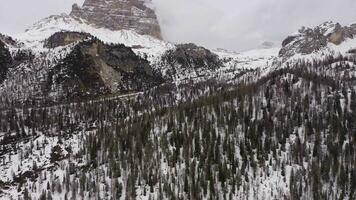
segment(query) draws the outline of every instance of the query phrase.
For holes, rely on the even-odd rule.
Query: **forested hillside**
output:
[[[166,84],[143,93],[84,102],[37,108],[13,108],[1,112],[2,169],[1,184],[4,189],[16,186],[16,190],[8,191],[22,199],[167,199],[354,199],[356,187],[355,154],[356,134],[356,79],[352,69],[355,64],[355,57],[351,56],[312,62],[299,61],[295,65],[279,69],[263,76],[259,70],[240,75],[236,84],[218,83],[211,79],[197,84]]]
[[[346,26],[337,23],[327,22],[313,28],[303,28],[286,38],[279,47],[272,48],[271,42],[264,42],[263,48],[244,52],[236,52],[222,49],[210,49],[190,43],[176,44],[163,40],[158,20],[152,5],[142,0],[85,0],[83,6],[74,5],[71,14],[53,15],[38,22],[14,38],[0,34],[0,200],[131,200],[135,199],[152,200],[280,200],[356,200],[356,23]]]

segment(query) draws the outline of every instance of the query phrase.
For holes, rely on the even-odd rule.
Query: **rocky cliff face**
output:
[[[11,37],[6,35],[4,35],[0,33],[0,41],[1,41],[5,44],[10,45],[16,47],[20,47],[21,44],[20,44]]]
[[[304,55],[313,53],[322,49],[326,47],[328,44],[339,45],[343,42],[348,39],[352,39],[356,34],[356,25],[347,26],[343,26],[338,23],[326,22],[314,28],[307,28],[303,27],[303,28],[299,30],[298,34],[293,35],[288,37],[284,40],[282,44],[282,48],[279,54],[281,57],[288,58],[294,56],[292,55],[300,54]]]
[[[86,0],[81,8],[76,4],[73,5],[72,11],[70,15],[76,18],[80,18],[85,20],[89,23],[98,27],[107,28],[113,30],[120,30],[122,29],[133,30],[139,33],[139,34],[150,35],[160,39],[162,39],[160,27],[155,13],[153,9],[149,8],[146,4],[148,0]]]
[[[130,48],[123,45],[108,45],[96,39],[92,39],[83,41],[76,45],[71,53],[59,64],[50,70],[47,86],[51,88],[49,92],[58,92],[58,87],[62,96],[67,99],[75,99],[90,96],[115,93],[123,93],[143,91],[163,83],[163,80],[160,75],[155,73],[147,61],[137,56]]]
[[[172,79],[173,78],[183,79],[189,77],[194,76],[198,77],[203,76],[208,73],[210,73],[221,67],[222,67],[222,63],[218,56],[207,49],[203,47],[200,47],[194,44],[182,44],[178,45],[177,44],[175,49],[167,51],[162,58],[162,69],[164,65],[166,71],[162,73],[167,77]]]

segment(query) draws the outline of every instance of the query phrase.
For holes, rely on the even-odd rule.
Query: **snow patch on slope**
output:
[[[356,38],[352,38],[354,39],[347,39],[343,42],[341,44],[337,45],[334,44],[329,42],[327,46],[322,49],[318,51],[312,52],[314,53],[304,55],[299,53],[300,54],[296,54],[284,62],[286,63],[294,63],[300,61],[298,60],[303,60],[311,62],[314,60],[323,60],[330,56],[335,57],[342,55],[344,56],[348,55],[350,50],[356,49]]]
[[[16,36],[17,39],[24,43],[27,48],[35,49],[35,51],[40,52],[44,52],[49,50],[43,47],[43,41],[52,35],[57,32],[66,31],[70,31],[90,33],[92,35],[107,43],[123,44],[129,47],[132,47],[137,54],[142,55],[147,55],[147,59],[152,62],[166,51],[174,47],[174,45],[164,41],[156,39],[150,36],[146,35],[141,35],[133,31],[129,30],[125,30],[113,31],[108,29],[102,28],[97,28],[87,24],[84,20],[81,21],[77,20],[66,14],[59,15],[54,15],[44,19],[36,23],[25,31],[25,32]]]
[[[224,68],[237,69],[257,69],[264,68],[270,66],[273,62],[278,56],[278,54],[279,48],[273,48],[269,49],[257,49],[239,53],[234,52],[230,52],[218,50],[213,50],[213,52],[219,56],[225,63],[226,67]]]

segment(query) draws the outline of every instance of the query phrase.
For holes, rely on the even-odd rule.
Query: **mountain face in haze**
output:
[[[0,34],[0,199],[109,200],[138,199],[184,199],[308,200],[333,199],[354,200],[356,193],[356,51],[355,25],[345,26],[330,22],[311,28],[303,28],[296,34],[287,37],[280,48],[270,48],[273,44],[265,43],[266,48],[237,53],[222,49],[212,50],[192,44],[173,44],[163,40],[154,32],[146,32],[152,24],[150,20],[144,21],[152,14],[142,1],[87,1],[82,8],[75,6],[71,15],[64,14],[51,16],[36,23],[25,32],[13,38]],[[148,13],[136,14],[137,8]]]
[[[321,50],[329,45],[334,45],[339,46],[345,41],[349,39],[353,39],[356,35],[356,24],[348,26],[341,26],[339,23],[327,22],[313,28],[303,28],[299,30],[297,34],[290,36],[283,41],[281,49],[279,55],[283,57],[287,58],[291,57],[296,54],[307,55]]]
[[[161,39],[162,37],[160,27],[154,10],[147,6],[148,0],[86,0],[81,8],[76,4],[73,5],[71,15],[73,17],[83,19],[90,24],[99,27],[106,28],[112,30],[133,30],[140,34],[150,35],[156,38]]]

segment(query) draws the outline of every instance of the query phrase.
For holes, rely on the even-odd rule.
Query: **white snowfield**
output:
[[[67,31],[82,32],[89,33],[102,41],[106,43],[123,44],[129,47],[133,47],[136,53],[146,54],[148,58],[152,58],[156,56],[161,55],[166,51],[175,47],[170,43],[156,39],[150,36],[145,35],[141,35],[131,30],[125,30],[113,31],[108,29],[102,28],[97,28],[87,24],[84,20],[81,21],[77,20],[66,14],[62,14],[60,15],[54,15],[44,19],[36,23],[32,26],[28,28],[25,32],[14,37],[24,43],[25,47],[33,49],[39,52],[48,51],[48,49],[44,48],[43,45],[44,40],[48,38],[52,35],[57,32]]]
[[[175,48],[175,44],[165,41],[159,40],[153,37],[146,35],[141,35],[132,30],[123,30],[115,31],[103,28],[98,28],[88,24],[83,20],[79,21],[66,14],[59,15],[54,15],[44,19],[36,23],[30,27],[23,33],[13,36],[18,40],[24,44],[24,48],[28,48],[33,50],[36,52],[46,52],[49,50],[43,47],[44,40],[48,38],[56,32],[67,31],[84,32],[89,33],[106,43],[123,44],[129,47],[132,47],[136,54],[143,56],[147,56],[148,61],[154,64],[159,61],[162,55],[167,51]],[[223,59],[230,59],[232,60],[226,63],[227,67],[254,69],[268,65],[268,61],[277,57],[279,48],[274,48],[270,49],[260,49],[239,53],[220,50],[211,50]]]
[[[103,28],[98,28],[88,24],[87,21],[75,19],[64,13],[60,15],[54,15],[44,19],[36,23],[30,27],[23,33],[14,36],[18,41],[24,44],[23,48],[27,48],[32,50],[36,53],[45,52],[49,50],[43,46],[44,41],[56,32],[67,31],[83,32],[91,34],[106,43],[123,44],[132,48],[137,55],[144,57],[153,65],[157,64],[160,60],[161,56],[167,51],[175,48],[175,44],[165,41],[159,40],[153,37],[146,35],[141,35],[132,30],[121,30],[115,31]],[[278,54],[281,47],[275,47],[267,49],[256,49],[238,53],[221,49],[210,50],[225,61],[225,68],[219,71],[249,69],[259,69],[276,68],[275,63],[283,63],[280,67],[286,67],[283,64],[296,62],[300,60],[321,60],[331,55],[335,56],[342,55],[347,55],[349,51],[356,48],[356,38],[344,40],[339,46],[329,42],[325,48],[307,55],[297,54],[283,61]],[[335,27],[335,23],[331,22],[326,22],[318,26],[319,27],[326,30],[324,34],[326,35],[332,32]],[[351,26],[356,26],[356,23],[351,23]],[[300,33],[295,33],[290,35],[292,36]]]
[[[213,50],[214,53],[218,55],[221,59],[231,59],[233,60],[227,63],[231,64],[226,67],[231,67],[235,65],[242,68],[253,69],[263,68],[267,67],[271,65],[273,60],[277,59],[280,48],[276,47],[278,48],[262,49],[256,49],[243,52],[239,53],[226,51],[217,50]]]

